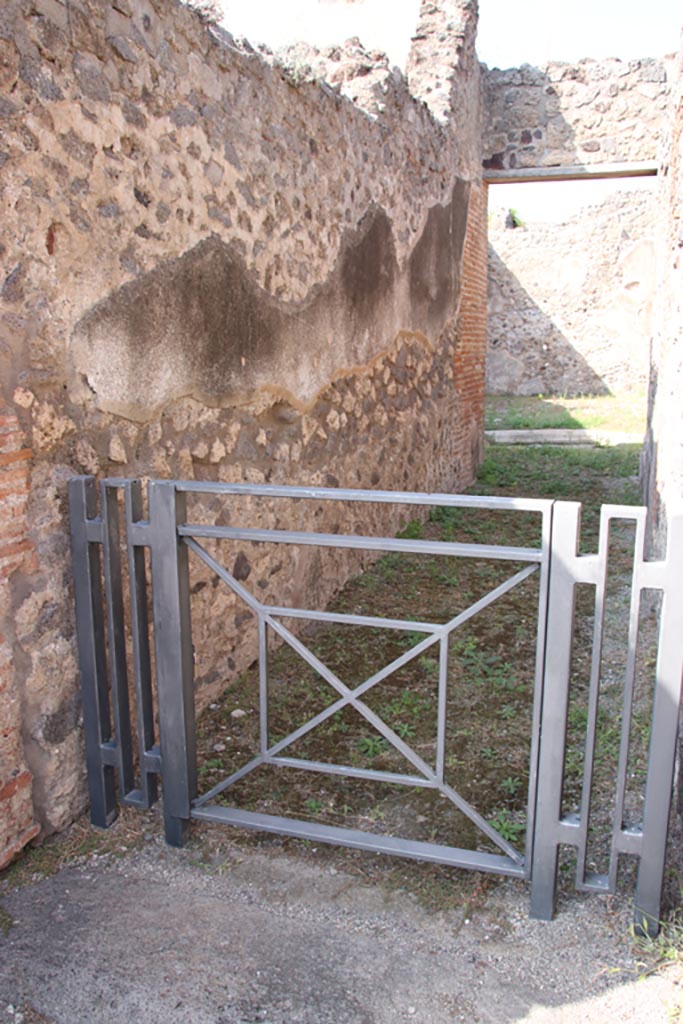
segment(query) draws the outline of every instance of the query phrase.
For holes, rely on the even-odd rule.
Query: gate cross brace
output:
[[[451,632],[523,581],[538,569],[536,565],[528,566],[498,586],[445,624],[420,624],[430,635],[354,689],[348,687],[275,617],[275,609],[262,604],[195,540],[186,536],[185,543],[210,568],[257,614],[259,621],[268,625],[276,632],[340,695],[340,699],[269,748],[262,728],[260,754],[194,802],[193,806],[196,810],[220,793],[263,764],[297,765],[297,759],[278,759],[276,755],[346,706],[351,706],[421,773],[422,778],[377,772],[368,773],[371,777],[411,785],[420,785],[435,789],[442,793],[515,863],[522,864],[524,857],[506,840],[455,790],[444,781],[442,749],[445,738],[445,703],[446,667],[443,648]],[[377,715],[359,697],[439,641],[442,647],[439,684],[438,763],[436,772]],[[300,766],[324,772],[325,765],[303,761]],[[288,610],[280,607],[276,614],[286,615]],[[412,628],[415,624],[405,621],[402,628]],[[339,766],[332,766],[332,773],[343,771]],[[365,624],[374,620],[359,616]],[[346,621],[353,620],[355,616],[345,616]],[[264,722],[262,707],[262,727]]]

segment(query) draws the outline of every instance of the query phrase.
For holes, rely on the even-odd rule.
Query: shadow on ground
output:
[[[600,898],[564,900],[554,923],[528,921],[526,886],[505,881],[478,898],[447,911],[427,910],[408,894],[365,883],[310,847],[291,845],[286,853],[278,840],[244,849],[219,830],[203,828],[184,851],[164,846],[160,814],[148,814],[141,849],[91,856],[50,876],[0,891],[7,935],[0,934],[0,1021],[27,1024],[130,1024],[191,1024],[386,1024],[410,1020],[425,1024],[592,1021],[667,1021],[680,1002],[673,977],[652,977],[637,983],[628,935],[627,904]],[[122,820],[109,833],[110,840],[130,841]]]

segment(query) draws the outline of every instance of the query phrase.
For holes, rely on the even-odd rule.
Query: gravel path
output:
[[[522,883],[505,882],[488,895],[485,906],[465,919],[462,911],[429,914],[410,896],[360,882],[336,868],[317,864],[313,852],[303,856],[231,848],[208,867],[198,865],[191,849],[176,851],[151,836],[144,848],[115,860],[101,856],[2,895],[2,908],[15,921],[0,942],[0,1022],[18,1024],[132,1024],[376,1024],[528,1021],[534,1023],[629,1021],[654,1023],[683,1020],[683,1002],[672,974],[636,981],[628,937],[629,905],[600,897],[568,899],[552,923],[532,922],[527,917],[528,892]]]

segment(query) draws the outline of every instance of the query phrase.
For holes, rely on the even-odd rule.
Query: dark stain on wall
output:
[[[431,324],[446,321],[457,303],[460,289],[461,259],[466,231],[469,201],[470,184],[459,180],[455,186],[450,204],[444,207],[434,206],[429,212],[425,228],[411,256],[409,265],[410,285],[410,298],[414,325]]]
[[[237,250],[213,235],[186,253],[131,281],[90,309],[76,326],[71,338],[71,381],[86,379],[100,408],[144,422],[170,400],[189,394],[215,406],[246,400],[263,386],[278,386],[305,404],[341,369],[365,364],[403,329],[420,331],[435,342],[449,317],[455,313],[459,297],[461,261],[467,220],[469,185],[458,180],[448,205],[433,207],[405,269],[398,264],[391,221],[382,209],[370,209],[355,231],[346,234],[337,263],[327,279],[300,302],[282,302],[260,287]]]
[[[373,210],[364,217],[359,226],[357,239],[345,249],[341,263],[341,282],[349,309],[356,323],[372,321],[378,308],[394,289],[398,268],[391,223],[383,210]]]

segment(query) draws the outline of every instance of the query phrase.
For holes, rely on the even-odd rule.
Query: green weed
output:
[[[428,634],[418,631],[409,631],[400,634],[400,643],[407,648],[411,648],[422,642],[426,638]]]
[[[489,823],[499,834],[505,840],[512,843],[518,840],[525,830],[525,823],[514,820],[508,810],[504,809],[497,812],[495,816],[489,819]]]
[[[359,752],[367,758],[373,758],[378,756],[385,752],[389,747],[387,740],[379,736],[363,737],[357,741],[356,746]]]
[[[402,722],[398,722],[394,727],[394,732],[400,737],[404,739],[412,737],[416,734],[416,730],[415,726]]]
[[[398,552],[393,552],[385,555],[378,559],[375,564],[374,569],[387,579],[393,579],[400,568],[404,556]],[[364,573],[356,579],[362,580],[373,575],[371,573]]]
[[[215,771],[219,771],[223,769],[223,760],[218,757],[213,758],[209,758],[200,765],[198,769],[198,774],[200,778],[203,778]]]
[[[648,976],[666,968],[675,966],[683,970],[683,908],[679,906],[664,920],[659,923],[659,930],[656,936],[641,935],[636,933],[635,927],[631,925],[631,935],[637,960],[637,967],[640,977]]]
[[[428,675],[437,675],[439,671],[439,662],[434,658],[427,656],[422,656],[418,658],[418,663],[421,669]]]
[[[0,932],[6,937],[8,936],[11,929],[15,922],[12,916],[0,906]]]
[[[408,715],[412,717],[417,717],[432,707],[431,701],[427,698],[423,697],[408,689],[404,689],[399,697],[396,697],[387,702],[381,709],[380,713],[383,718],[390,719],[395,719],[402,718]]]
[[[457,508],[446,506],[444,507],[438,506],[431,509],[429,516],[429,521],[445,527],[449,527],[453,528],[460,523],[462,516],[462,510]]]
[[[500,660],[498,656],[485,651],[480,650],[475,639],[469,637],[465,640],[456,642],[453,646],[454,652],[465,670],[470,681],[480,685],[486,682],[491,670]]]
[[[332,715],[326,730],[329,735],[340,734],[344,734],[348,732],[350,727],[343,719],[341,710]]]
[[[403,529],[397,532],[396,536],[400,539],[421,539],[424,534],[424,527],[422,522],[418,520],[410,520]]]
[[[518,777],[507,776],[500,784],[500,788],[507,796],[514,797],[520,789],[522,782]]]

